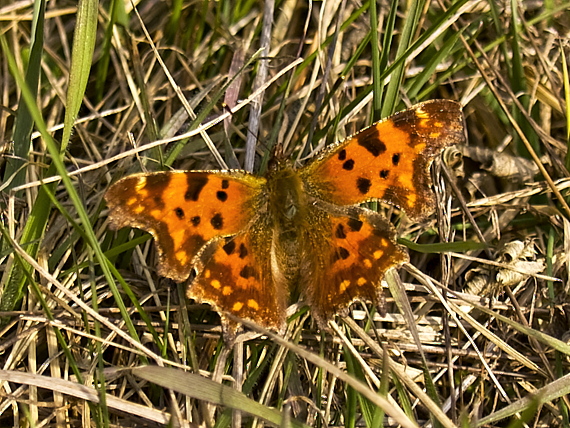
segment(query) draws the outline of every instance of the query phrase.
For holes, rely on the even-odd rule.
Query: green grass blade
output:
[[[81,107],[92,65],[94,48],[96,39],[98,8],[99,4],[98,0],[81,0],[78,2],[77,19],[73,40],[72,57],[67,94],[63,133],[60,151],[64,153],[72,133],[74,122]]]
[[[29,152],[31,147],[30,140],[34,124],[28,108],[24,100],[20,97],[17,113],[13,136],[14,152],[14,156],[7,157],[6,162],[6,169],[4,172],[4,183],[7,183],[5,192],[24,183],[26,176],[26,166],[29,156]],[[29,56],[27,59],[27,67],[25,80],[33,96],[37,96],[38,89],[41,75],[41,64],[44,46],[44,30],[45,12],[46,4],[45,0],[34,1],[34,10],[32,22]]]
[[[560,48],[561,58],[561,65],[563,74],[562,79],[564,87],[564,95],[566,111],[565,110],[566,124],[566,144],[567,150],[565,158],[565,165],[567,170],[570,171],[570,77],[568,71],[567,59],[565,54],[564,49]]]
[[[417,27],[422,15],[422,11],[424,7],[425,1],[422,0],[411,3],[404,20],[404,26],[399,41],[396,57],[403,58],[404,54],[413,42],[413,37],[416,32]],[[402,61],[393,71],[390,76],[390,81],[386,87],[385,99],[382,105],[381,117],[386,117],[393,113],[400,98],[400,87],[403,81],[404,74],[406,67]]]
[[[181,371],[177,369],[152,366],[133,368],[132,373],[136,376],[164,387],[184,394],[194,398],[230,408],[243,412],[262,419],[270,423],[277,425],[281,424],[283,416],[281,412],[263,405],[249,398],[242,393],[226,385],[220,384],[202,376]],[[307,425],[291,420],[290,422],[292,427],[308,428]]]

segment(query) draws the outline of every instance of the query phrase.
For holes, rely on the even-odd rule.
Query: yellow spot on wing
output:
[[[422,108],[418,108],[415,113],[416,113],[416,116],[421,119],[429,119],[430,117],[429,113],[426,113]]]
[[[219,281],[215,279],[213,280],[212,280],[210,284],[211,284],[211,286],[219,290],[221,286],[221,285],[220,281]]]
[[[259,306],[256,300],[252,299],[249,299],[247,303],[247,305],[251,308],[255,310],[258,310],[259,308]]]
[[[373,254],[374,258],[377,260],[379,260],[384,255],[384,251],[382,250],[376,250]]]
[[[239,312],[243,307],[244,306],[242,302],[237,302],[233,304],[232,311],[237,312]]]
[[[372,266],[372,262],[368,258],[363,260],[363,263],[366,268],[371,268]]]
[[[367,282],[366,278],[362,277],[360,277],[357,281],[357,285],[361,286],[366,284]]]
[[[407,204],[409,208],[413,208],[416,204],[417,196],[414,194],[411,194],[407,195]]]
[[[339,288],[340,292],[344,292],[348,287],[350,285],[350,281],[348,280],[344,280],[340,283]]]
[[[414,149],[418,154],[423,152],[425,149],[427,145],[426,143],[422,143],[414,146]]]
[[[183,229],[179,229],[179,230],[174,229],[170,234],[170,236],[173,242],[174,246],[174,248],[182,248],[183,246],[187,231]]]
[[[228,286],[224,286],[222,290],[222,294],[226,296],[231,294],[233,291],[232,287]]]
[[[176,252],[176,259],[182,264],[186,264],[188,261],[188,255],[186,251],[182,250]]]
[[[137,194],[138,198],[142,199],[146,198],[150,195],[149,194],[148,190],[145,189],[146,184],[146,180],[144,177],[136,184],[135,189],[135,193]]]

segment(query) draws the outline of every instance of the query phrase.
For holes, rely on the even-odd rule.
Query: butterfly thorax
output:
[[[303,189],[303,184],[299,175],[294,169],[288,166],[284,166],[270,173],[267,179],[267,185],[269,196],[269,209],[274,219],[276,227],[287,229],[294,228],[306,213],[306,195]]]

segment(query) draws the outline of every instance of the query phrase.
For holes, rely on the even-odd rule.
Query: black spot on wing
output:
[[[201,217],[199,216],[193,216],[190,220],[191,224],[195,227],[197,227],[200,223],[201,221]]]
[[[239,249],[239,258],[242,259],[243,259],[248,255],[248,251],[246,247],[243,243],[241,243]]]
[[[349,219],[347,224],[350,228],[352,231],[356,231],[356,232],[360,231],[363,225],[363,222],[355,219],[350,218],[352,219]]]
[[[335,252],[333,258],[333,262],[335,261],[342,260],[346,260],[349,256],[350,258],[350,253],[347,249],[343,247],[339,247]]]
[[[251,277],[255,278],[257,277],[257,273],[255,269],[251,266],[247,265],[240,271],[239,275],[243,278],[246,279],[253,278]]]
[[[387,179],[390,173],[390,171],[388,170],[381,170],[379,174],[380,178],[385,179]]]
[[[228,195],[227,192],[223,191],[218,191],[217,190],[216,197],[219,201],[224,202],[228,199]]]
[[[344,162],[342,166],[343,169],[348,171],[353,170],[355,162],[353,159],[349,159]]]
[[[184,210],[181,208],[179,207],[174,209],[175,215],[180,219],[184,219],[185,215]]]
[[[401,155],[400,153],[394,153],[392,157],[392,163],[395,167],[396,166],[399,164]]]
[[[385,144],[381,141],[379,132],[376,127],[371,127],[361,133],[356,135],[356,137],[358,144],[367,150],[371,154],[376,157],[385,152],[386,148]]]
[[[335,231],[335,237],[339,239],[346,239],[346,233],[344,229],[344,225],[342,224],[338,224]]]
[[[364,195],[366,195],[369,191],[372,184],[370,180],[366,178],[360,177],[359,177],[356,184],[359,192]]]
[[[212,226],[215,230],[221,230],[224,226],[224,221],[223,217],[220,213],[216,213],[212,218],[210,221],[210,222]]]
[[[187,177],[187,185],[188,187],[186,191],[184,196],[186,200],[198,201],[201,192],[204,187],[208,182],[208,178],[204,175],[188,174]]]
[[[236,244],[235,243],[232,239],[231,241],[227,242],[222,248],[227,255],[230,255],[234,253]]]
[[[221,185],[222,189],[227,189],[229,186],[229,181],[227,179],[223,179]]]

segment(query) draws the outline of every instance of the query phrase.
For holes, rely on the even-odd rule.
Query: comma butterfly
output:
[[[407,261],[407,254],[395,241],[395,230],[383,216],[358,205],[368,201],[379,200],[401,207],[411,219],[420,219],[432,210],[434,202],[429,171],[431,163],[444,147],[463,140],[463,118],[460,103],[446,100],[434,100],[415,105],[363,130],[342,142],[332,145],[299,170],[281,162],[263,178],[240,170],[214,171],[172,171],[132,175],[114,183],[106,194],[111,224],[117,228],[128,226],[147,230],[155,238],[159,256],[159,273],[180,283],[191,277],[187,297],[210,304],[221,314],[225,329],[237,327],[223,315],[227,313],[252,320],[263,326],[283,330],[289,293],[295,287],[301,291],[321,328],[335,314],[345,309],[357,298],[379,303],[380,281],[387,270]]]

